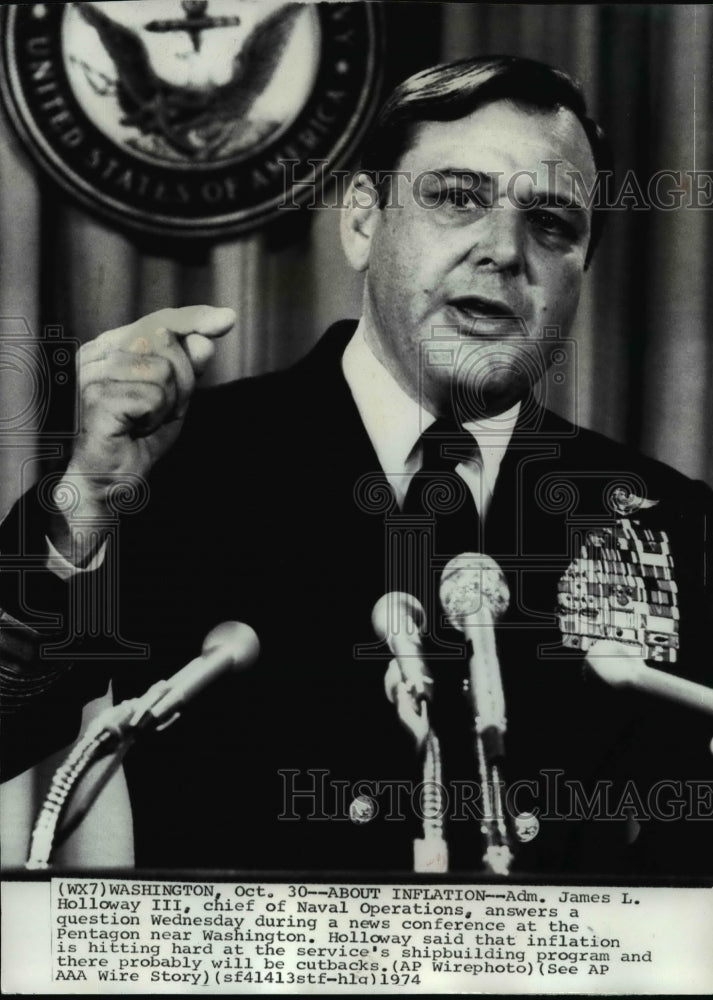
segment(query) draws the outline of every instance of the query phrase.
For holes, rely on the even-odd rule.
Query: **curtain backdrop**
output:
[[[24,321],[35,336],[45,324],[62,324],[67,334],[83,341],[160,307],[201,301],[234,307],[238,315],[237,330],[222,341],[210,380],[220,381],[283,367],[304,354],[330,322],[360,312],[360,280],[343,265],[337,234],[339,213],[330,207],[300,214],[288,224],[212,246],[152,242],[124,235],[92,217],[39,178],[0,117],[0,337]],[[576,370],[568,377],[553,404],[583,424],[636,447],[691,476],[713,482],[713,445],[710,434],[712,353],[708,331],[712,307],[710,252],[713,212],[685,206],[675,210],[614,210],[587,278],[574,335],[578,345]],[[613,141],[620,178],[633,169],[643,187],[657,170],[712,170],[711,54],[713,50],[713,9],[708,5],[551,5],[387,3],[387,78],[389,83],[435,61],[492,52],[524,55],[560,65],[584,82],[593,116],[601,121]],[[25,435],[0,435],[0,514],[9,507],[29,479],[19,473],[33,453],[31,380],[18,371],[0,369],[0,431],[11,431],[23,414]],[[15,833],[6,843],[6,864],[23,851],[20,812],[28,823],[33,807],[27,789],[46,780],[37,773],[12,783],[4,798]],[[129,858],[127,845],[117,845],[116,859]]]

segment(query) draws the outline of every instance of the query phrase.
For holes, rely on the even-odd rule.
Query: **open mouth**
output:
[[[449,304],[461,312],[474,318],[501,318],[516,319],[516,315],[508,305],[498,300],[481,298],[477,296],[465,296],[451,300]]]
[[[526,329],[523,319],[506,303],[499,300],[482,298],[478,296],[464,296],[448,301],[448,308],[457,318],[459,324],[472,327],[472,332],[476,334],[482,329],[484,333],[495,329],[501,334],[507,331],[512,335],[526,335]]]

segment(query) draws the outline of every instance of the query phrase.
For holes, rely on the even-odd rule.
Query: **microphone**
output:
[[[372,626],[379,639],[386,642],[395,659],[401,680],[407,687],[409,693],[418,704],[424,700],[430,701],[432,680],[429,674],[422,656],[421,636],[426,626],[426,616],[422,604],[412,595],[402,592],[392,591],[383,595],[375,604],[372,613]],[[393,699],[387,685],[387,693],[392,701]]]
[[[614,640],[601,639],[594,642],[589,649],[586,662],[602,680],[615,687],[629,687],[670,700],[687,707],[713,715],[713,689],[705,686],[650,667],[643,661],[637,648]]]
[[[509,604],[509,590],[502,570],[491,557],[478,553],[464,553],[451,560],[443,571],[440,588],[440,598],[449,623],[463,634],[472,644],[472,655],[469,662],[470,690],[475,720],[475,746],[483,799],[484,814],[480,827],[485,841],[483,860],[486,870],[496,875],[507,876],[514,858],[504,805],[499,763],[504,756],[504,737],[506,729],[505,701],[495,641],[494,623],[505,613]]]
[[[487,741],[491,755],[502,757],[504,752],[503,739],[506,729],[505,702],[495,640],[494,625],[504,614],[509,604],[509,590],[502,570],[491,557],[477,553],[464,553],[450,560],[443,571],[440,588],[440,599],[449,623],[463,634],[472,644],[473,652],[470,661],[470,690],[475,716],[476,731]]]
[[[413,840],[414,871],[418,873],[443,873],[448,871],[448,844],[444,837],[443,816],[447,808],[442,799],[442,779],[440,743],[430,724],[428,705],[431,699],[433,681],[423,660],[421,638],[426,626],[426,615],[421,603],[409,593],[393,591],[385,594],[376,603],[372,612],[372,625],[378,638],[386,642],[394,657],[390,662],[384,679],[387,697],[395,705],[399,719],[414,737],[423,763],[423,788],[429,788],[429,815],[423,814],[423,836]]]
[[[160,681],[154,685],[138,700],[132,717],[129,723],[131,727],[154,721],[159,729],[163,729],[174,721],[188,702],[225,673],[250,666],[257,660],[260,649],[259,639],[253,629],[246,624],[238,622],[224,622],[211,630],[204,641],[200,656],[192,660],[169,679]]]

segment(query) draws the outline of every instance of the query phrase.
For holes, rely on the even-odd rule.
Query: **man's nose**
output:
[[[523,262],[525,231],[524,213],[511,206],[496,202],[474,228],[472,247],[470,253],[472,261],[479,267],[500,271],[518,272],[522,268]]]

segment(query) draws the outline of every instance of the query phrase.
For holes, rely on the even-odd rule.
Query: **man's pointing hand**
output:
[[[215,353],[214,340],[231,330],[236,318],[232,309],[202,305],[161,309],[121,328],[107,331],[81,347],[76,361],[80,401],[79,432],[65,476],[80,495],[79,506],[73,513],[85,522],[103,518],[108,490],[125,475],[147,477],[157,460],[171,447],[179,435],[197,380]],[[66,524],[52,530],[53,541],[64,555],[72,552],[74,559],[86,557],[66,535]]]

